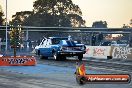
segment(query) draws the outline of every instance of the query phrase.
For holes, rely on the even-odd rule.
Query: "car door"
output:
[[[45,56],[51,56],[51,49],[52,51],[51,46],[51,40],[50,39],[46,39],[41,46],[40,50],[42,55]]]

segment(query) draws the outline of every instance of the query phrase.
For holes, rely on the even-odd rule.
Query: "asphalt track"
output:
[[[74,72],[75,72],[75,67],[66,67],[56,66],[50,65],[38,64],[35,66],[4,66],[0,67],[0,88],[132,88],[132,84],[131,83],[129,84],[90,84],[80,85],[76,83]],[[90,69],[87,69],[87,73],[92,74],[104,74],[109,73],[110,75],[110,72],[98,70],[98,71]]]
[[[74,73],[76,69],[77,68],[72,68],[62,67],[54,66],[39,64],[35,65],[37,66],[1,66],[0,69],[1,70],[13,72],[25,74],[36,75],[40,75],[43,76],[41,75],[54,74],[74,74]],[[106,74],[104,72],[91,70],[87,70],[88,73],[93,74],[100,74],[98,73],[103,74],[103,73]]]
[[[53,59],[49,60],[40,60],[38,56],[37,59],[38,64],[35,66],[0,66],[0,88],[132,88],[132,82],[128,84],[89,84],[81,85],[77,84],[74,73],[76,69],[75,68],[75,64],[76,62],[74,57],[74,60],[60,61],[54,61]],[[113,73],[116,74],[121,73],[125,73],[121,71],[119,72],[114,70],[110,71],[106,70],[108,69],[102,69],[104,70],[98,69],[98,68],[103,67],[103,65],[99,66],[98,64],[93,62],[88,62],[87,67],[87,73],[90,74],[109,74]],[[96,67],[96,68],[92,69],[93,65],[95,65],[94,67]],[[109,64],[105,62],[103,62],[106,64]],[[120,65],[119,67],[122,66],[124,65]],[[111,64],[113,62],[112,60]],[[91,66],[91,67],[89,66],[90,64]],[[112,67],[112,64],[111,65]]]

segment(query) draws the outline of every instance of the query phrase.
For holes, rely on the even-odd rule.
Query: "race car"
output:
[[[68,37],[51,37],[43,39],[39,46],[36,46],[35,48],[36,54],[41,56],[41,58],[43,58],[47,59],[48,57],[52,57],[56,60],[58,61],[59,60],[66,60],[66,57],[69,56],[78,56],[78,59],[81,60],[82,60],[83,56],[84,53],[85,55],[86,49],[86,48],[84,44],[80,44],[75,42],[76,41],[71,40],[70,41]]]
[[[99,45],[102,46],[115,46],[124,47],[128,47],[129,45],[129,44],[119,41],[106,41],[101,44]]]

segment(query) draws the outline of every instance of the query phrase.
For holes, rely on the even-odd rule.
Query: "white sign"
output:
[[[114,47],[112,54],[113,58],[120,58],[127,59],[127,55],[132,54],[131,49],[132,51],[132,48],[126,47]]]
[[[84,56],[87,57],[101,58],[107,59],[107,56],[110,56],[110,52],[111,48],[110,46],[86,46],[86,52]]]

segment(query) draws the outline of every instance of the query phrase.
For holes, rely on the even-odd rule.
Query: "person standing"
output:
[[[1,52],[1,48],[2,42],[1,43],[2,38],[0,38],[0,50]]]
[[[100,45],[102,43],[103,39],[103,34],[100,32],[98,36],[98,44]]]
[[[92,46],[95,46],[96,41],[96,37],[95,34],[93,34],[92,39]]]

